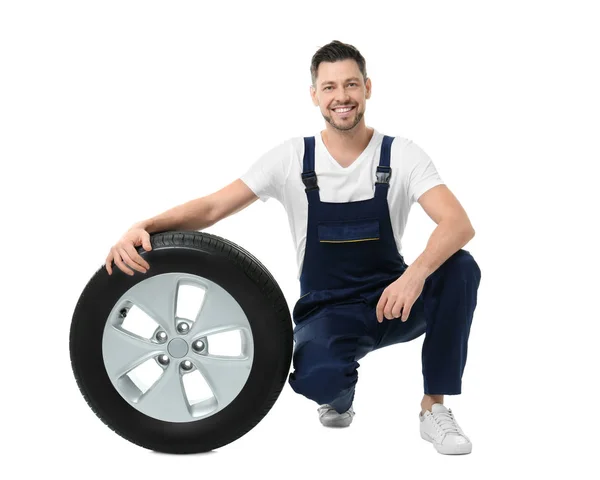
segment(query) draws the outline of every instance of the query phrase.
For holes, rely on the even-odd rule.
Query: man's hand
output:
[[[408,318],[412,307],[422,291],[427,277],[422,271],[411,269],[412,265],[395,281],[384,290],[377,305],[376,310],[377,319],[379,323],[383,322],[383,316],[389,320],[401,317],[401,321],[405,322]]]

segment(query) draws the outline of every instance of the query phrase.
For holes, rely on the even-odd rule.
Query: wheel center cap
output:
[[[181,358],[185,356],[188,352],[188,347],[187,342],[179,338],[175,338],[169,342],[168,347],[168,351],[171,356],[177,358]]]

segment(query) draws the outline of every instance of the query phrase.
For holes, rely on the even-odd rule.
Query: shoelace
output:
[[[453,434],[463,435],[454,418],[451,411],[447,413],[444,412],[432,413],[432,417],[436,423],[441,429],[444,435]]]

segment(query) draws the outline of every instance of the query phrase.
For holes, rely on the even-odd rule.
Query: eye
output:
[[[323,89],[326,90],[333,87],[330,86],[328,86]]]
[[[359,85],[357,83],[353,82],[348,85]]]

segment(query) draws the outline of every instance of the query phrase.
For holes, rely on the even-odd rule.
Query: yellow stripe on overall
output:
[[[379,240],[379,237],[375,237],[377,238],[360,239],[356,240],[348,240],[334,241],[320,240],[320,243],[342,243],[359,242],[373,240]]]

